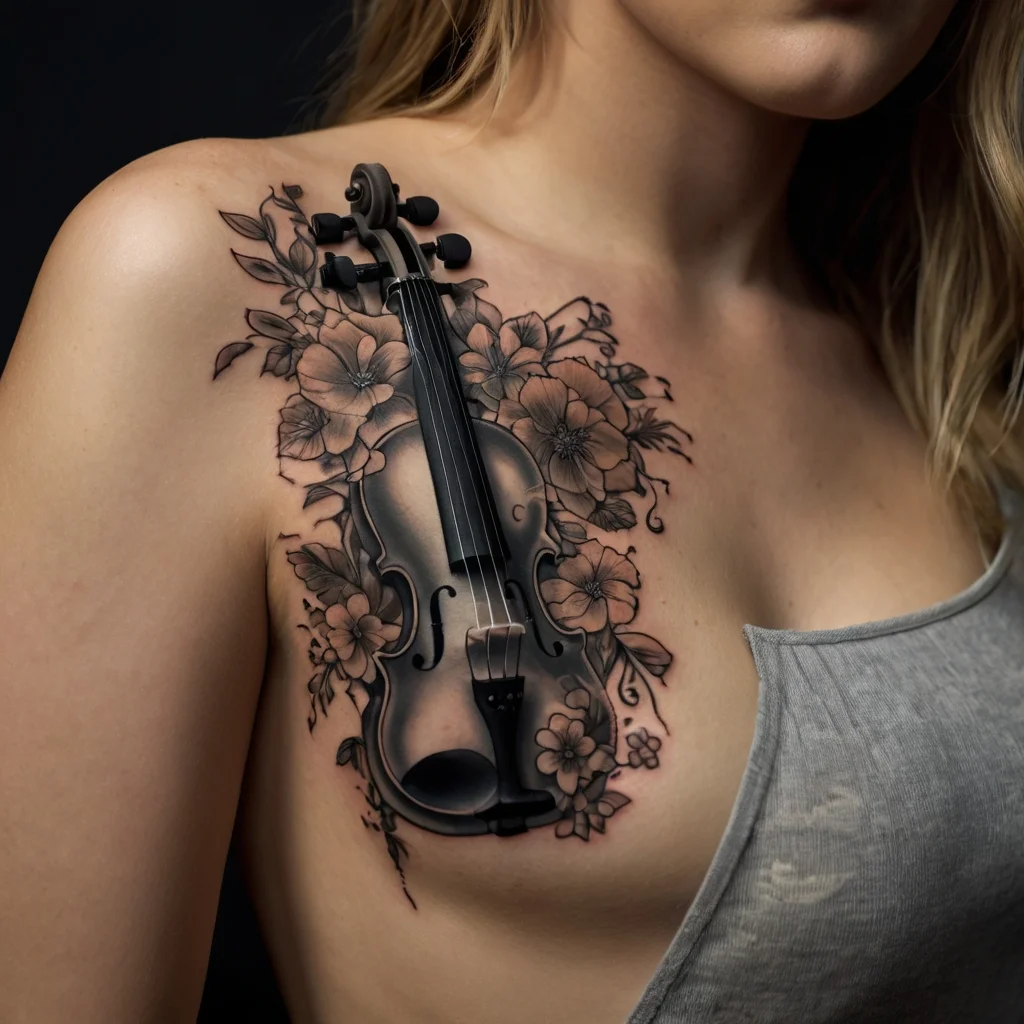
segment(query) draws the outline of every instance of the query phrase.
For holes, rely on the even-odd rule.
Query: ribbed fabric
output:
[[[853,1024],[861,1022],[1012,1024],[1024,1023],[1024,551],[1021,502],[1006,496],[1008,530],[998,554],[980,580],[953,599],[919,613],[844,629],[805,633],[744,628],[760,675],[759,708],[751,754],[729,824],[698,896],[627,1024],[734,1024]]]

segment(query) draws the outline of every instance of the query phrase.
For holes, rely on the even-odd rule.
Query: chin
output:
[[[723,89],[761,107],[792,116],[816,119],[838,119],[857,115],[877,103],[914,69],[934,42],[955,6],[955,0],[700,0],[617,0],[666,50]]]
[[[798,33],[777,45],[769,61],[747,65],[747,71],[736,84],[746,99],[772,111],[800,118],[832,120],[854,116],[872,107],[887,95],[919,63],[932,39],[900,40],[900,46],[892,46],[894,41],[860,26],[840,24],[820,26]]]

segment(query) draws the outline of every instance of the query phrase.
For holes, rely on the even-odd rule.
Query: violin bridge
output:
[[[525,626],[518,622],[484,627],[472,628],[466,633],[466,648],[473,681],[480,682],[515,678],[518,674],[521,644],[525,633]]]

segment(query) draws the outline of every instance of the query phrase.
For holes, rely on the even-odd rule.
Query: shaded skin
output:
[[[809,117],[840,117],[871,105],[912,67],[938,29],[950,3],[899,4],[902,15],[826,15],[804,4],[565,3],[575,42],[557,45],[540,82],[523,62],[504,110],[480,133],[472,109],[446,121],[396,119],[280,140],[194,142],[142,159],[103,184],[70,216],[48,255],[0,390],[0,533],[0,633],[1,917],[9,949],[0,966],[0,1018],[33,1021],[188,1021],[198,1006],[223,863],[239,796],[257,902],[296,1020],[621,1020],[636,1001],[697,891],[726,825],[750,748],[758,685],[740,625],[819,629],[899,614],[934,603],[970,585],[983,566],[973,535],[926,479],[923,445],[902,417],[865,342],[806,296],[779,230],[779,201]],[[700,446],[694,470],[678,477],[661,539],[638,541],[645,630],[672,639],[680,663],[662,706],[674,733],[660,772],[632,783],[629,825],[606,842],[564,847],[532,834],[503,847],[416,834],[418,914],[413,913],[359,819],[362,798],[333,766],[336,742],[310,740],[305,722],[307,663],[296,629],[303,593],[285,559],[279,533],[323,536],[275,469],[277,413],[288,391],[237,373],[209,383],[212,355],[244,330],[242,310],[267,305],[267,288],[242,274],[227,251],[237,241],[215,211],[251,209],[271,181],[300,182],[311,210],[339,208],[344,174],[358,160],[382,160],[408,191],[435,195],[444,213],[437,229],[463,231],[475,244],[473,271],[506,317],[589,294],[612,308],[625,355],[670,379]],[[332,741],[359,728],[344,699],[332,711]]]

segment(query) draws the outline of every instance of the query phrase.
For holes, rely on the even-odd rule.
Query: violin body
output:
[[[464,636],[476,626],[473,600],[465,577],[450,572],[437,509],[423,497],[431,493],[429,466],[418,423],[399,426],[380,442],[389,470],[363,479],[354,501],[355,522],[364,545],[376,557],[383,581],[402,594],[407,628],[395,652],[380,656],[382,670],[369,688],[370,701],[363,713],[363,735],[374,779],[388,803],[416,825],[445,834],[476,834],[498,829],[485,814],[499,796],[493,741],[473,697]],[[510,697],[520,705],[514,746],[517,775],[525,788],[559,794],[555,783],[537,770],[534,734],[562,709],[566,692],[584,687],[600,702],[606,697],[585,652],[583,633],[564,632],[549,618],[537,588],[546,571],[552,575],[558,550],[545,531],[547,511],[544,482],[532,456],[510,431],[484,420],[474,423],[503,530],[511,549],[510,563],[522,575],[506,593],[512,612],[525,626],[519,668],[526,685]],[[438,652],[429,610],[435,594],[443,620],[443,645],[436,666],[425,672],[416,662],[430,664]],[[523,818],[526,828],[549,824],[562,815],[552,800],[550,808]],[[597,742],[612,743],[613,715],[607,714]],[[534,595],[528,607],[522,595]]]
[[[359,164],[346,193],[352,212],[349,216],[319,215],[313,219],[318,245],[354,232],[378,262],[361,266],[329,253],[321,274],[325,285],[346,289],[368,281],[380,282],[383,304],[400,318],[409,353],[418,420],[395,427],[376,443],[385,467],[350,485],[353,524],[383,583],[393,587],[402,604],[402,632],[396,641],[375,653],[361,722],[367,766],[381,798],[399,815],[420,827],[445,835],[514,835],[562,818],[571,796],[561,791],[548,752],[546,773],[538,768],[539,735],[553,722],[587,716],[587,749],[615,749],[615,716],[585,648],[585,632],[564,630],[548,615],[539,585],[555,574],[560,551],[548,533],[545,482],[533,455],[510,430],[470,415],[452,348],[453,334],[440,298],[451,288],[433,281],[427,259],[436,255],[451,269],[469,261],[470,244],[459,235],[441,235],[436,243],[419,244],[397,218],[428,224],[437,216],[437,203],[420,196],[398,204],[396,187],[381,164]],[[605,775],[596,775],[590,797],[602,792]]]

